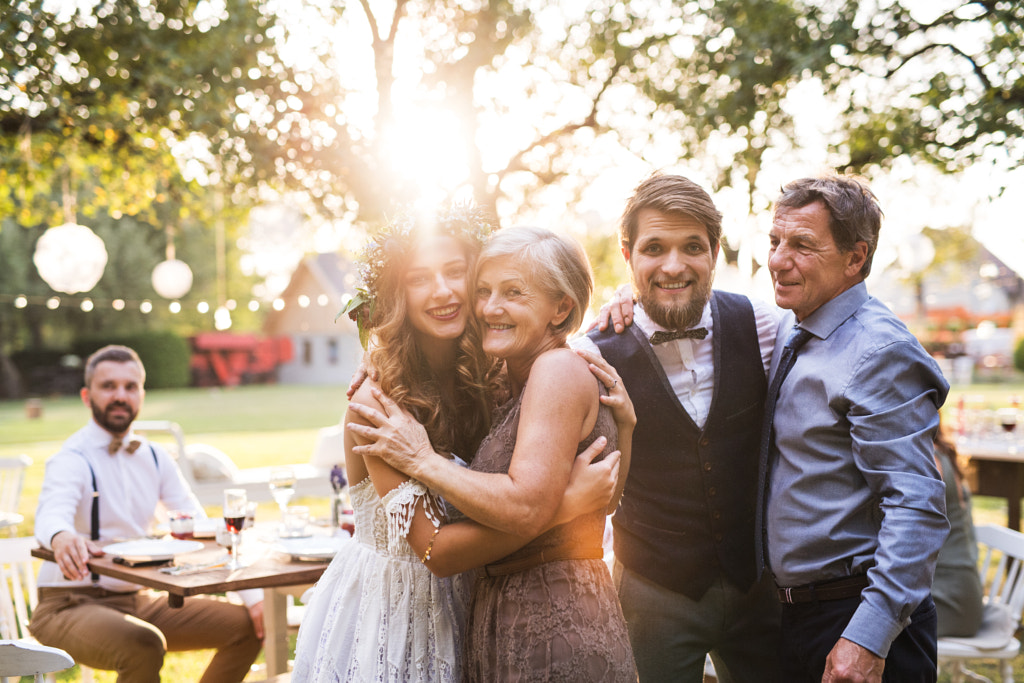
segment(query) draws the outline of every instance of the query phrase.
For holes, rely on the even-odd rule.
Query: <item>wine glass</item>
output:
[[[296,477],[294,471],[289,467],[276,467],[271,470],[269,478],[269,487],[273,498],[280,508],[283,518],[287,505],[293,496],[296,482]]]
[[[229,565],[229,569],[240,569],[242,565],[238,559],[237,550],[239,535],[245,523],[247,511],[247,498],[245,489],[224,489],[223,515],[226,528],[231,536],[231,559]]]
[[[1006,434],[1006,438],[1011,439],[1013,438],[1012,432],[1016,429],[1018,418],[1018,410],[1015,408],[1002,408],[997,411],[997,416],[999,424],[1002,429]]]

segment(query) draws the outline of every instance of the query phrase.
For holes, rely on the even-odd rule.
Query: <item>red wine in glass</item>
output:
[[[231,517],[224,516],[225,525],[228,531],[232,533],[240,533],[245,523],[246,518],[243,514],[243,516]]]

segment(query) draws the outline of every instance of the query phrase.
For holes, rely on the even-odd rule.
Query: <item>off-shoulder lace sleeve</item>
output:
[[[435,495],[423,484],[414,480],[407,480],[386,494],[382,501],[386,516],[388,551],[394,553],[402,552],[404,541],[410,530],[417,503],[422,501],[425,514],[429,521],[437,528],[448,519],[443,501]]]

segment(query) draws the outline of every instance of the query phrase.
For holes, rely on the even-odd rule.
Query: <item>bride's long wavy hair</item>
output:
[[[432,225],[417,223],[397,237],[390,237],[384,245],[384,261],[375,284],[375,299],[370,326],[370,361],[379,373],[379,385],[382,391],[411,413],[425,428],[435,450],[452,452],[469,462],[489,429],[490,401],[485,375],[490,365],[481,347],[478,328],[470,323],[459,339],[454,368],[455,378],[455,396],[442,396],[440,378],[432,371],[416,339],[415,331],[408,319],[403,277],[410,258],[420,241],[431,234],[443,234],[455,238],[465,250],[468,261],[466,306],[471,306],[476,260],[480,250],[481,227],[490,228],[485,215],[477,210],[464,209],[443,215]]]

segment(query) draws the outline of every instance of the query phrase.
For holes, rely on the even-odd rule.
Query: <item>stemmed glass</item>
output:
[[[296,482],[296,477],[292,468],[288,467],[276,467],[271,470],[269,478],[269,487],[273,498],[279,506],[283,518],[288,504],[294,494],[294,490]]]
[[[997,418],[1000,426],[1005,433],[1007,439],[1013,439],[1013,432],[1017,426],[1018,416],[1018,410],[1015,408],[1002,408],[997,411]]]
[[[245,523],[247,511],[247,498],[245,489],[225,489],[224,494],[223,515],[226,528],[231,536],[231,559],[229,565],[229,569],[238,569],[243,566],[238,559],[237,550],[239,535]]]

